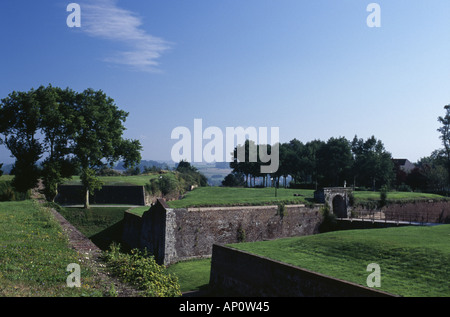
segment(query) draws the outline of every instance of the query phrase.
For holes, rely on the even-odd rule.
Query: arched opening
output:
[[[341,195],[336,195],[333,199],[332,204],[333,208],[333,212],[336,216],[338,218],[347,218],[347,212],[346,203],[344,199]]]

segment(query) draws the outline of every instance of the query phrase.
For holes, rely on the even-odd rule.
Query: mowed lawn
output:
[[[274,188],[241,188],[219,187],[200,187],[188,192],[183,199],[175,201],[168,202],[168,205],[172,208],[195,207],[220,206],[245,205],[259,205],[283,203],[290,204],[304,204],[312,201],[314,194],[314,190]]]
[[[87,268],[81,265],[81,272],[82,284],[81,288],[68,288],[66,282],[69,272],[65,271],[70,263],[80,263],[78,255],[74,250],[69,247],[67,238],[63,233],[60,225],[54,219],[48,210],[30,200],[18,202],[0,202],[0,297],[33,297],[102,296],[102,286],[98,284],[94,274]]]
[[[262,205],[283,203],[288,204],[303,204],[314,203],[314,190],[305,189],[265,188],[240,188],[218,187],[200,187],[188,192],[183,199],[175,201],[168,202],[168,205],[172,208],[219,206],[246,205]],[[387,195],[387,200],[392,202],[407,201],[428,200],[432,199],[436,200],[445,199],[445,197],[439,195],[423,193],[405,192],[389,192]],[[380,193],[367,191],[354,191],[355,203],[360,203],[366,201],[376,201],[380,200]]]
[[[249,243],[233,244],[232,247],[341,279],[367,286],[367,277],[372,273],[367,271],[367,266],[372,263],[379,264],[381,271],[381,290],[402,296],[425,297],[450,297],[450,225],[439,225],[431,227],[407,227],[342,231],[332,232],[310,236]]]

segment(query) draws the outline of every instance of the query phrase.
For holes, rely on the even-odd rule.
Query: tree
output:
[[[444,117],[440,116],[438,120],[442,125],[437,131],[441,133],[440,139],[442,140],[442,143],[444,147],[445,159],[446,159],[445,166],[445,167],[447,171],[448,178],[450,181],[450,105],[446,105],[444,108],[446,113]]]
[[[76,167],[73,161],[70,157],[70,146],[71,138],[75,131],[75,127],[73,121],[76,114],[73,110],[73,104],[76,96],[75,92],[67,88],[63,91],[61,88],[49,86],[47,87],[40,86],[36,91],[37,99],[40,105],[41,113],[40,130],[43,135],[42,145],[47,155],[42,164],[42,179],[44,187],[44,193],[48,201],[53,201],[57,194],[57,188],[59,183],[64,179],[70,178],[74,175]]]
[[[0,134],[4,136],[0,140],[0,144],[4,144],[16,159],[13,169],[14,177],[12,184],[15,189],[20,192],[25,192],[37,185],[40,173],[37,163],[43,154],[44,150],[37,137],[40,127],[41,109],[36,97],[35,89],[28,92],[13,92],[6,98],[2,99],[0,106]]]
[[[348,140],[343,137],[338,138],[331,138],[322,146],[317,151],[318,169],[321,173],[317,177],[323,186],[342,186],[345,180],[348,179],[353,162],[350,144]]]
[[[89,208],[89,194],[95,190],[101,188],[102,184],[95,172],[109,164],[111,166],[120,159],[124,159],[124,167],[127,168],[133,167],[140,162],[141,158],[140,152],[142,148],[139,141],[123,139],[122,136],[125,130],[123,124],[126,120],[128,113],[120,109],[114,104],[114,100],[104,94],[101,90],[95,91],[91,89],[87,89],[82,93],[77,95],[75,100],[74,109],[76,113],[74,120],[74,126],[73,145],[71,149],[75,160],[80,166],[82,173],[81,181],[85,192],[85,208]]]
[[[358,184],[367,187],[372,187],[374,190],[384,185],[390,186],[392,181],[395,179],[394,165],[392,161],[392,157],[390,153],[386,151],[382,142],[373,136],[364,141],[363,139],[358,139],[356,135],[351,143],[351,147],[354,158],[353,171],[354,185]]]
[[[222,182],[222,186],[227,187],[241,187],[245,186],[245,176],[241,173],[232,172],[226,176]]]
[[[0,144],[5,144],[16,159],[13,170],[14,175],[13,186],[19,191],[26,191],[36,186],[40,176],[45,186],[45,193],[48,200],[54,200],[58,183],[64,178],[70,177],[78,166],[81,167],[81,178],[86,191],[86,200],[85,207],[89,206],[89,193],[102,186],[95,173],[107,164],[112,164],[122,158],[126,167],[132,167],[140,161],[141,146],[139,141],[122,139],[122,135],[125,129],[123,125],[128,113],[118,109],[113,100],[105,95],[102,91],[86,90],[82,93],[76,93],[72,90],[53,87],[50,85],[46,87],[41,86],[36,90],[32,89],[28,92],[13,92],[6,98],[2,100],[0,107],[0,133],[3,137]],[[36,163],[43,157],[42,169]]]

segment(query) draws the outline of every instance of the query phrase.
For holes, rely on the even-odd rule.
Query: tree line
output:
[[[412,191],[431,192],[448,195],[450,187],[450,105],[445,105],[445,115],[437,118],[441,126],[437,130],[440,134],[443,148],[435,150],[428,156],[422,158],[415,162],[412,170],[406,171],[394,162],[391,153],[386,150],[381,140],[378,140],[373,136],[365,140],[355,136],[351,141],[343,137],[337,138],[331,138],[327,141],[316,140],[304,143],[296,139],[286,143],[273,145],[278,147],[280,165],[278,170],[275,174],[262,175],[258,172],[261,164],[259,160],[255,162],[241,162],[237,160],[237,150],[243,146],[247,157],[251,147],[256,145],[247,140],[245,144],[234,148],[234,161],[229,164],[233,171],[222,182],[223,186],[248,186],[252,187],[256,185],[256,179],[262,179],[261,186],[299,186],[313,188],[345,185],[375,190],[384,187],[401,191]],[[292,178],[291,184],[287,184],[288,177]]]
[[[243,147],[247,154],[252,145],[258,149],[258,145],[250,144],[254,141],[247,140],[245,144],[235,148],[234,155],[235,160],[229,164],[233,170],[231,174],[226,177],[223,183],[224,186],[248,186],[252,187],[256,185],[256,179],[262,179],[262,186],[272,185],[288,187],[300,186],[314,188],[332,186],[355,186],[375,189],[385,185],[389,185],[393,182],[395,175],[391,154],[386,150],[382,142],[373,136],[366,140],[356,137],[350,141],[343,137],[336,138],[332,137],[327,141],[315,140],[305,143],[295,139],[285,143],[268,146],[271,151],[274,146],[278,146],[279,156],[279,167],[276,173],[263,175],[259,172],[261,163],[259,159],[255,162],[245,161],[241,162],[237,160],[236,152]],[[291,184],[287,184],[288,177],[292,178]]]
[[[15,189],[21,192],[25,192],[37,186],[39,179],[43,181],[45,198],[51,202],[56,196],[58,184],[63,180],[79,173],[85,190],[85,208],[89,207],[89,193],[101,188],[102,184],[97,176],[97,171],[120,160],[124,161],[124,167],[132,167],[140,162],[142,146],[138,140],[131,140],[123,138],[124,126],[128,113],[118,108],[115,104],[113,99],[100,90],[87,89],[80,93],[74,91],[68,88],[63,89],[49,85],[23,92],[12,92],[0,102],[0,144],[4,144],[10,151],[15,160],[12,172],[14,176],[12,183]]]

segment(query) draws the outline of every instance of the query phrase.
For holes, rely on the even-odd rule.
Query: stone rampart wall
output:
[[[133,221],[125,219],[124,224],[124,241],[135,241],[131,247],[148,249],[159,263],[168,264],[187,259],[211,256],[213,243],[227,244],[246,241],[248,242],[275,239],[279,238],[314,234],[318,232],[318,228],[322,219],[320,211],[320,206],[308,207],[302,205],[286,206],[282,211],[278,206],[230,207],[179,209],[169,209],[163,200],[159,200],[142,217],[139,244],[136,238],[130,238],[135,234],[126,226],[133,226]]]

